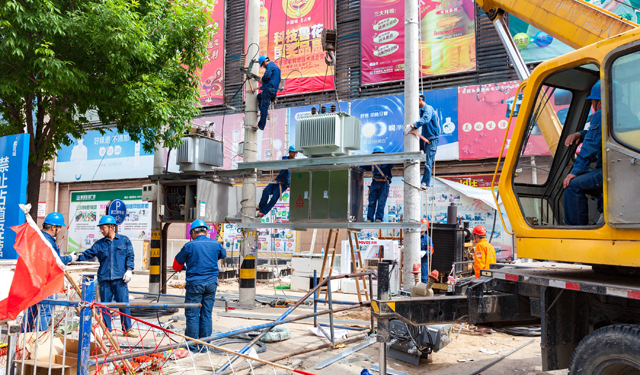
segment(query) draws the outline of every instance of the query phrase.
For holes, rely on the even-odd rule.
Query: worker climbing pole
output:
[[[255,307],[255,289],[257,248],[256,243],[257,238],[255,230],[244,229],[242,235],[242,240],[239,258],[240,266],[239,304],[244,307]],[[255,79],[258,73],[258,63],[252,64],[248,61],[253,76],[248,77],[249,82],[246,92],[244,149],[244,162],[255,162],[257,158],[257,91],[258,83]],[[247,59],[254,59],[259,53],[259,23],[260,4],[259,0],[249,0],[247,12]],[[246,174],[243,178],[241,209],[243,223],[250,223],[255,221],[256,215],[256,190],[257,176],[255,170],[250,174]]]

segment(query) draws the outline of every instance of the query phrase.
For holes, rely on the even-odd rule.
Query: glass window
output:
[[[613,135],[619,142],[637,151],[640,151],[640,121],[638,117],[640,110],[640,71],[638,67],[640,63],[640,52],[636,52],[617,58],[614,62],[611,70],[613,80],[611,94],[611,112],[612,122],[611,127]]]

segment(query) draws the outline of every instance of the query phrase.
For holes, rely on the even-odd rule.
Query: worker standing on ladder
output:
[[[420,138],[420,149],[425,152],[426,158],[424,172],[421,185],[422,189],[427,189],[431,183],[432,170],[439,141],[439,137],[441,132],[440,120],[437,113],[434,108],[426,103],[424,95],[419,95],[419,109],[420,119],[413,124],[407,125],[405,132],[408,133],[422,127]]]
[[[260,80],[262,84],[260,88],[260,92],[257,96],[260,113],[260,118],[258,124],[258,128],[263,131],[266,125],[268,111],[271,103],[277,94],[281,79],[281,69],[273,62],[271,62],[267,56],[261,55],[259,58],[259,65],[266,69]]]
[[[366,166],[360,167],[366,171],[373,171],[373,176],[369,191],[369,202],[367,212],[367,218],[366,222],[382,222],[384,218],[384,212],[389,192],[389,186],[391,182],[393,164],[379,165],[374,164],[373,166]],[[373,149],[373,154],[385,154],[384,147],[378,146]]]
[[[432,240],[428,233],[429,223],[427,219],[422,219],[421,222],[426,224],[426,227],[422,228],[421,233],[421,244],[420,248],[421,252],[421,283],[428,283],[429,268],[429,264],[434,251],[433,244]]]
[[[109,215],[101,216],[98,226],[104,237],[93,244],[93,246],[77,256],[76,261],[87,261],[97,256],[100,265],[97,273],[98,277],[100,298],[102,303],[119,302],[129,303],[129,293],[127,284],[131,281],[134,267],[134,253],[132,244],[128,237],[116,232],[117,224],[115,218]],[[123,331],[127,337],[137,338],[138,334],[131,329],[132,325],[131,320],[128,316],[130,312],[130,308],[120,308]],[[103,309],[102,314],[106,328],[111,332],[111,314]]]
[[[260,218],[268,214],[282,196],[282,193],[288,189],[290,185],[290,174],[289,170],[282,170],[275,179],[275,180],[265,187],[262,193],[261,199],[257,208],[258,212],[256,216]],[[282,157],[282,160],[292,160],[296,158],[297,152],[295,146],[291,145],[288,150],[289,152],[288,156]]]
[[[496,253],[494,247],[486,240],[486,230],[484,226],[478,225],[472,231],[473,240],[476,245],[474,255],[474,263],[475,279],[479,278],[481,270],[490,268],[490,263],[496,263]]]
[[[185,309],[186,321],[185,335],[191,338],[200,339],[210,336],[212,332],[212,314],[218,283],[218,276],[219,272],[218,261],[226,257],[226,251],[219,242],[208,237],[208,225],[202,220],[195,220],[191,225],[190,231],[191,241],[185,244],[175,257],[173,267],[174,271],[181,271],[186,263],[186,286],[185,303],[198,303],[202,305],[200,309],[193,308]],[[206,351],[207,347],[202,345],[189,346],[189,350],[193,352]]]

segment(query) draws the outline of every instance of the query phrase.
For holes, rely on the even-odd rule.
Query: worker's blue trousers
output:
[[[386,203],[388,197],[389,191],[389,183],[381,181],[373,181],[370,187],[369,196],[369,202],[367,212],[367,220],[372,222],[378,220],[382,222],[384,218],[384,214]]]
[[[127,303],[129,302],[129,293],[127,285],[122,279],[117,279],[115,280],[109,280],[99,281],[99,291],[102,304],[103,303],[109,303],[113,301]],[[128,316],[121,315],[122,328],[125,333],[127,331],[132,327],[131,320]],[[111,331],[112,327],[111,320],[111,314],[103,309],[102,314],[106,328]],[[129,308],[120,308],[119,310],[122,314],[131,315]]]
[[[589,220],[588,201],[586,194],[592,194],[597,195],[602,193],[603,180],[602,169],[599,168],[576,177],[571,180],[568,187],[564,191],[564,200],[565,224],[570,225],[588,225]],[[602,198],[598,198],[598,212],[603,213],[602,202]]]
[[[277,95],[275,94],[272,95],[269,91],[262,91],[257,96],[259,109],[260,111],[260,119],[258,123],[258,128],[263,131],[266,125],[268,112],[272,99]]]
[[[25,317],[23,317],[22,332],[31,332],[36,330],[43,331],[47,329],[52,313],[53,306],[46,304],[37,304],[30,307],[27,312]],[[48,298],[52,299],[57,299],[55,294]],[[40,315],[38,318],[38,307],[40,311]],[[40,324],[36,324],[37,321]]]
[[[422,179],[422,183],[429,187],[431,183],[432,170],[439,142],[438,138],[430,140],[430,143],[425,145],[425,150],[426,158],[425,163],[424,174]]]
[[[283,184],[280,188],[280,184],[276,183],[270,183],[263,191],[258,207],[260,212],[264,215],[267,215],[275,205],[280,198],[280,190],[282,187],[282,193],[288,188]]]
[[[212,309],[214,305],[217,288],[217,277],[214,280],[206,283],[193,285],[188,282],[186,286],[185,303],[200,303],[202,308],[191,308],[185,309],[186,323],[185,335],[191,338],[199,339],[209,337],[212,333]],[[189,348],[192,351],[206,351],[207,347],[202,345],[190,345]]]
[[[431,255],[431,251],[427,250],[425,255],[421,258],[421,282],[423,283],[427,283],[428,279],[429,272],[429,268],[428,263],[429,265],[429,259]]]

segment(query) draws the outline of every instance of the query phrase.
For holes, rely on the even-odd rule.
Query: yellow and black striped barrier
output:
[[[240,268],[239,283],[239,288],[255,288],[256,282],[256,259],[255,255],[247,255],[243,260]]]
[[[161,231],[155,229],[152,233],[150,245],[150,264],[149,272],[150,276],[149,279],[150,284],[157,283],[159,286],[160,282],[160,272],[161,260],[160,256],[161,238]]]

